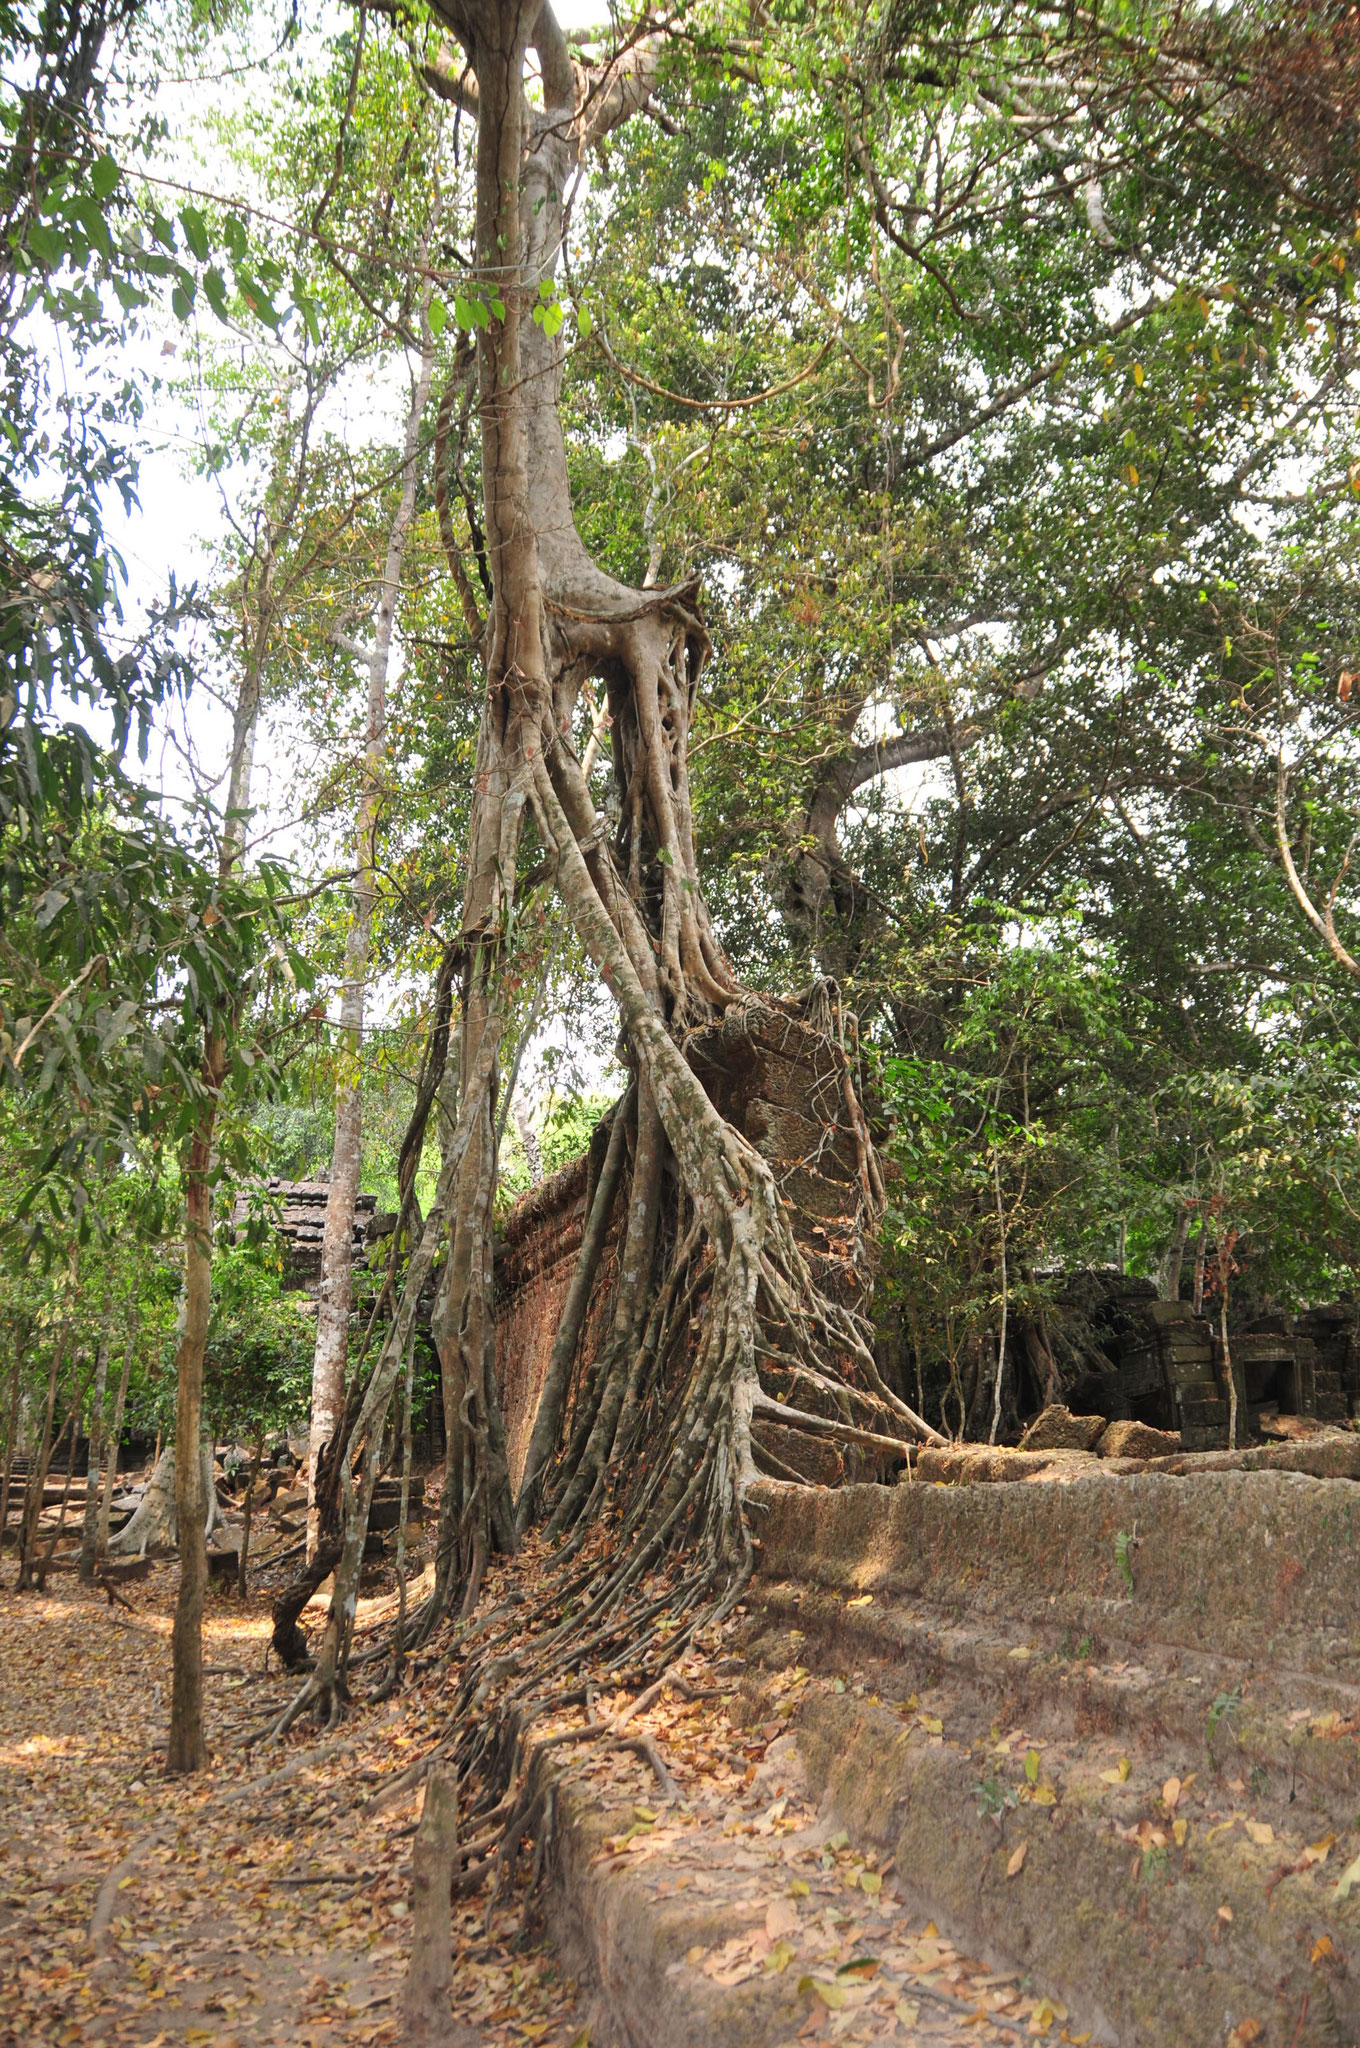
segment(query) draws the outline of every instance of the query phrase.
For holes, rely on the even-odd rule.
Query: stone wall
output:
[[[750,1004],[728,1014],[722,1023],[690,1036],[685,1054],[712,1101],[772,1165],[780,1192],[792,1209],[795,1232],[821,1284],[849,1302],[864,1303],[871,1285],[874,1245],[864,1232],[865,1197],[859,1144],[851,1125],[842,1053],[792,1005]],[[555,1335],[575,1267],[584,1226],[589,1154],[585,1154],[521,1198],[504,1223],[496,1264],[497,1369],[513,1484],[517,1487]],[[590,1360],[606,1324],[617,1271],[616,1229],[625,1209],[621,1194],[596,1285],[581,1357]]]
[[[504,1223],[496,1257],[496,1306],[497,1370],[512,1484],[518,1491],[530,1435],[555,1336],[572,1279],[584,1229],[589,1156],[587,1152],[522,1196]],[[585,1338],[586,1355],[593,1355],[612,1298],[617,1269],[617,1232],[619,1203],[599,1271]]]

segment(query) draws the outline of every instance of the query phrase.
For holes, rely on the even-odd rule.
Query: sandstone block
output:
[[[1049,1450],[1091,1450],[1107,1427],[1106,1418],[1098,1416],[1080,1416],[1072,1414],[1064,1404],[1053,1404],[1043,1410],[1028,1427],[1021,1439],[1020,1449],[1028,1451]]]
[[[1100,1438],[1096,1447],[1101,1457],[1121,1457],[1138,1460],[1177,1454],[1182,1447],[1179,1434],[1157,1429],[1138,1421],[1122,1420],[1110,1423]]]

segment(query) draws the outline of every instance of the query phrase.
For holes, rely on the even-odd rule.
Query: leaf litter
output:
[[[382,2048],[401,2039],[401,1995],[409,1954],[410,1853],[422,1792],[404,1776],[447,1733],[448,1655],[428,1657],[395,1703],[354,1711],[336,1736],[297,1732],[288,1745],[237,1747],[290,1697],[296,1681],[265,1669],[269,1601],[210,1600],[204,1619],[211,1768],[196,1779],[163,1778],[175,1567],[160,1566],[140,1591],[137,1618],[128,1623],[68,1579],[41,1596],[0,1593],[0,1939],[11,1965],[0,1979],[0,2041],[68,2048]],[[646,1755],[595,1742],[557,1752],[554,1781],[596,1829],[591,1883],[641,1888],[651,1906],[693,1903],[697,1934],[670,1965],[719,1997],[762,1983],[793,2005],[790,2040],[865,2043],[890,2040],[946,2048],[1038,2038],[1082,2043],[1061,2003],[963,1953],[903,1903],[890,1872],[805,1803],[795,1748],[781,1719],[755,1731],[739,1727],[717,1643],[639,1711],[622,1685],[611,1704],[664,1760],[679,1798],[661,1797]],[[516,1885],[496,1903],[454,1896],[453,2048],[590,2048],[582,2001],[547,1940],[524,1858]],[[540,1738],[582,1726],[578,1711],[544,1722]],[[786,1682],[791,1697],[822,1681],[799,1669]]]

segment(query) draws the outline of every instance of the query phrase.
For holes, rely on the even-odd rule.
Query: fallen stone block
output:
[[[1027,1451],[1056,1450],[1090,1451],[1107,1427],[1106,1417],[1073,1415],[1063,1404],[1052,1404],[1044,1409],[1025,1431],[1019,1447]]]
[[[1176,1433],[1157,1429],[1138,1421],[1122,1420],[1110,1423],[1098,1441],[1096,1448],[1100,1457],[1121,1457],[1139,1461],[1160,1456],[1177,1455],[1182,1447]]]
[[[972,1444],[928,1447],[920,1452],[914,1468],[917,1479],[929,1483],[955,1486],[988,1483],[1042,1482],[1065,1484],[1100,1472],[1098,1461],[1091,1451],[1060,1449],[1041,1451],[1021,1450]]]

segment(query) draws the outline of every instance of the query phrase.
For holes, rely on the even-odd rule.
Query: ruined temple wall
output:
[[[819,1283],[849,1302],[867,1299],[875,1248],[864,1235],[865,1195],[859,1144],[850,1125],[843,1055],[789,1006],[759,1004],[731,1013],[722,1023],[690,1036],[685,1055],[715,1105],[771,1164],[778,1189],[790,1206],[794,1230]],[[557,1329],[569,1290],[584,1228],[588,1162],[585,1154],[521,1198],[503,1223],[496,1265],[497,1372],[512,1483],[517,1489]],[[620,1198],[595,1288],[580,1358],[594,1359],[609,1316],[617,1272],[617,1237],[626,1205]]]
[[[531,1433],[558,1328],[576,1265],[585,1222],[587,1158],[584,1154],[524,1196],[504,1222],[496,1265],[497,1372],[512,1487],[518,1492]],[[611,1303],[617,1270],[617,1220],[609,1235],[597,1277],[585,1334],[585,1356],[593,1356]]]

